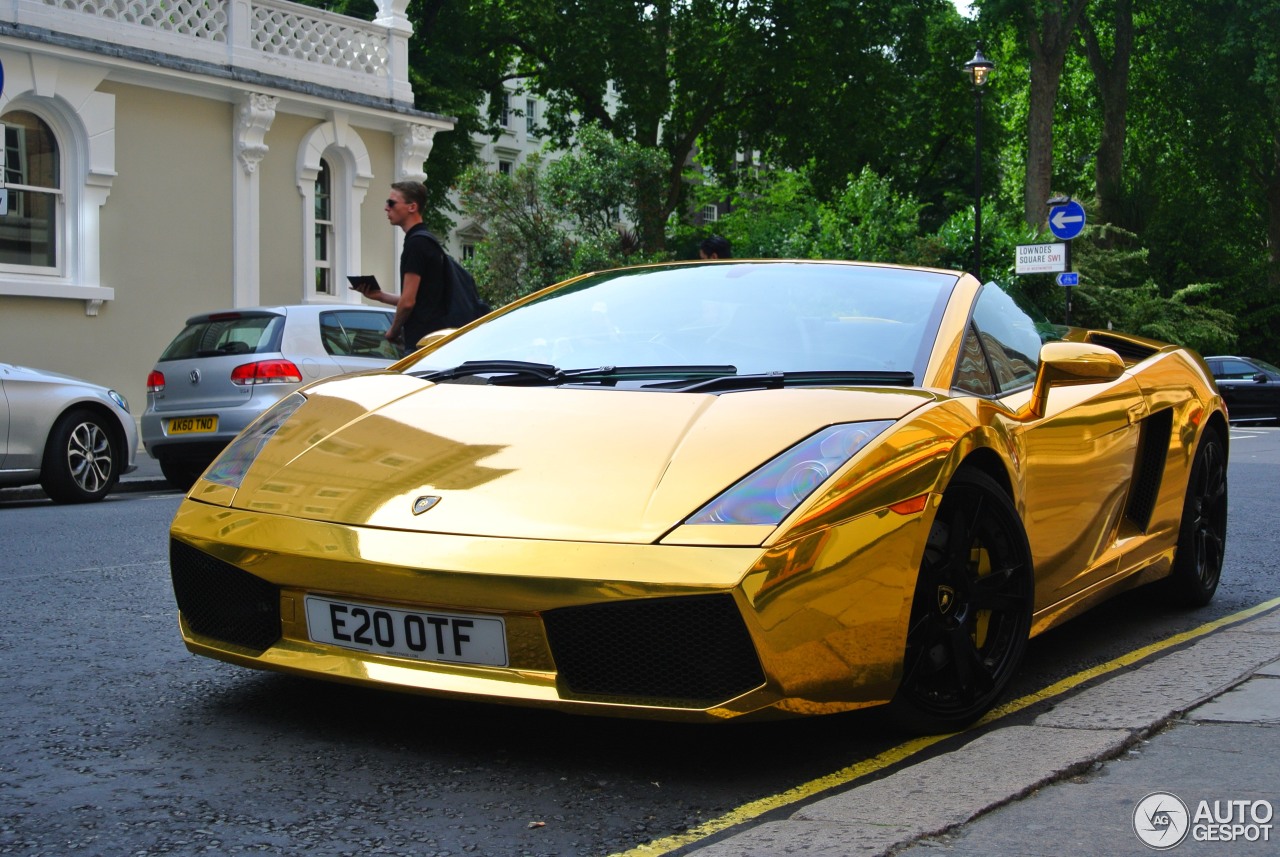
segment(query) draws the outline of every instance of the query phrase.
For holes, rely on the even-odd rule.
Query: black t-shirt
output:
[[[410,350],[414,350],[419,339],[444,325],[440,322],[445,316],[447,307],[443,273],[444,253],[439,244],[431,238],[425,226],[418,224],[406,233],[400,260],[401,292],[405,274],[414,273],[420,278],[415,304],[409,317],[404,324],[405,345]]]

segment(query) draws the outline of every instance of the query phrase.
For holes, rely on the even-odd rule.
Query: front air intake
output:
[[[612,602],[548,610],[543,619],[555,662],[561,694],[570,698],[604,699],[613,702],[699,708],[732,699],[762,684],[764,677],[748,631],[732,596],[725,593]]]
[[[278,588],[235,566],[217,559],[179,541],[170,540],[170,563],[173,586],[178,606],[190,629],[195,633],[246,648],[260,654],[282,637]]]

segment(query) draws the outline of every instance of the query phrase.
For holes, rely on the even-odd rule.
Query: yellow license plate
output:
[[[207,433],[216,431],[218,419],[216,416],[198,416],[194,417],[173,418],[169,422],[168,434],[195,433]]]

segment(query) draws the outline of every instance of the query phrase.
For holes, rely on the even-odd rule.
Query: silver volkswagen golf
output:
[[[147,405],[141,421],[144,447],[160,464],[164,476],[174,486],[187,490],[220,451],[269,406],[304,384],[328,376],[379,369],[399,359],[396,349],[383,338],[393,319],[392,310],[353,305],[309,304],[235,309],[194,315],[162,354],[147,379]]]

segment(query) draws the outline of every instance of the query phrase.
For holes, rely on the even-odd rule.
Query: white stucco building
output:
[[[145,403],[144,384],[154,360],[190,314],[215,308],[279,303],[359,301],[344,276],[364,272],[393,283],[401,234],[387,225],[382,205],[388,184],[403,178],[422,178],[435,134],[453,128],[451,119],[415,110],[408,80],[408,0],[378,0],[380,15],[370,23],[279,0],[208,0],[195,4],[155,0],[10,0],[0,7],[0,122],[4,127],[3,191],[0,195],[0,359],[80,376],[121,390],[139,415]]]

